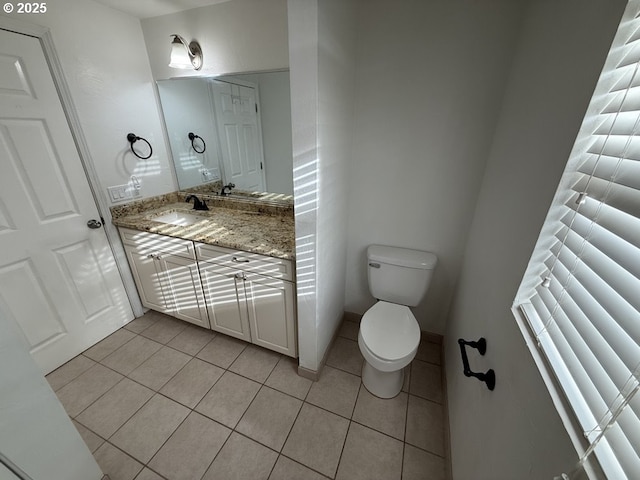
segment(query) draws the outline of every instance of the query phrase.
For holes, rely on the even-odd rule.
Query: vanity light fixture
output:
[[[172,34],[173,39],[171,43],[171,51],[169,67],[183,69],[193,68],[195,70],[200,70],[203,63],[203,56],[201,48],[197,41],[193,41],[187,45],[186,41],[180,35]]]

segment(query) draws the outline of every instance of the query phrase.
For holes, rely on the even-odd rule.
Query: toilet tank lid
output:
[[[367,254],[368,260],[381,263],[412,268],[429,270],[435,268],[437,261],[437,256],[431,252],[389,246],[375,245],[370,245],[367,250]]]

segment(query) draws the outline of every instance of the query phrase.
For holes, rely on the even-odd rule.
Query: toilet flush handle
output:
[[[368,266],[375,268],[379,268],[382,266],[378,263],[372,262],[369,262]]]

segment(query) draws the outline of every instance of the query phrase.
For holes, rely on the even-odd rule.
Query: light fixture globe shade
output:
[[[202,66],[202,52],[198,43],[194,41],[188,47],[183,38],[178,35],[172,35],[173,39],[171,45],[171,51],[169,67],[181,69],[192,69],[199,70]]]

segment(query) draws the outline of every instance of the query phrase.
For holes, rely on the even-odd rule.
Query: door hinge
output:
[[[261,161],[260,163],[260,169],[262,170],[263,169],[263,165]]]
[[[105,221],[103,217],[101,215],[100,218],[102,225],[105,225]]]
[[[258,113],[258,107],[256,102],[255,107],[255,112]]]

